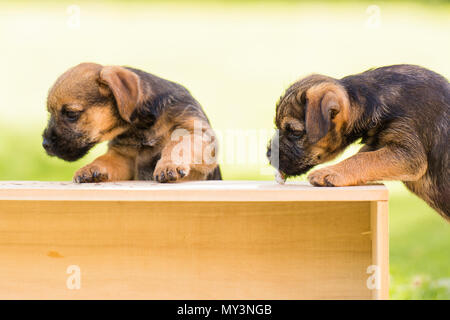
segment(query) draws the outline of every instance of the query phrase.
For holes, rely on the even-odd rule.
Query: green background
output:
[[[274,107],[277,99],[291,82],[310,73],[319,73],[340,77],[378,66],[402,63],[418,64],[436,71],[449,78],[450,72],[450,4],[445,1],[354,2],[336,1],[317,2],[271,1],[193,2],[83,2],[46,2],[2,1],[0,8],[0,180],[70,180],[75,170],[93,159],[105,150],[104,144],[97,147],[85,158],[75,163],[68,163],[46,156],[41,147],[41,134],[48,118],[45,108],[47,91],[57,77],[68,68],[81,62],[90,61],[105,64],[130,65],[184,84],[202,104],[214,127],[223,133],[244,130],[273,130]],[[391,297],[397,299],[425,298],[432,299],[450,299],[450,226],[422,201],[410,193],[399,182],[387,183],[390,190],[390,237]],[[258,161],[239,163],[225,160],[221,168],[226,179],[273,180],[264,158],[264,145],[258,149]],[[80,28],[70,26],[74,14],[67,10],[72,3],[80,7]],[[348,156],[358,148],[354,145],[342,157]],[[228,147],[222,153],[231,154],[235,151]],[[374,9],[367,9],[372,4],[379,6]]]

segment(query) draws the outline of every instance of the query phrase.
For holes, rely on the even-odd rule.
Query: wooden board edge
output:
[[[388,201],[371,201],[371,221],[372,243],[372,260],[376,270],[378,279],[376,279],[378,287],[373,290],[373,299],[380,300],[389,300],[389,283],[390,279],[389,270],[389,228]]]
[[[327,190],[320,188],[308,190],[291,190],[287,189],[275,190],[260,190],[256,189],[242,190],[237,189],[211,190],[153,190],[101,189],[95,190],[83,189],[77,190],[60,188],[50,189],[8,189],[0,190],[0,200],[27,201],[133,201],[160,201],[223,202],[235,201],[236,202],[269,202],[292,201],[388,201],[388,189],[362,190],[355,189],[353,190],[344,189]]]

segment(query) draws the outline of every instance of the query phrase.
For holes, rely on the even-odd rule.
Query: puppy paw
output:
[[[347,177],[337,171],[330,168],[322,168],[324,169],[317,170],[308,175],[308,179],[311,184],[315,186],[335,187],[344,186],[355,185],[356,183],[352,181],[351,177]]]
[[[163,183],[171,182],[175,182],[180,180],[189,175],[190,171],[190,166],[183,164],[176,164],[172,162],[168,161],[163,161],[159,160],[155,168],[153,176],[155,181]]]
[[[73,180],[73,182],[78,183],[96,183],[109,181],[109,175],[105,168],[102,167],[97,165],[91,164],[90,164],[78,170],[75,174]]]

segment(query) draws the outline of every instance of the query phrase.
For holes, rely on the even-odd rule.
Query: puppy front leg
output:
[[[181,140],[171,141],[166,144],[162,151],[160,160],[157,163],[154,172],[154,180],[161,182],[170,182],[194,180],[205,180],[208,174],[214,170],[217,165],[216,157],[216,143],[213,137],[205,142],[203,134],[192,134],[181,136]]]
[[[405,149],[390,147],[384,147],[375,151],[360,152],[349,158],[335,165],[314,171],[308,177],[310,183],[316,186],[343,186],[358,185],[373,181],[388,180],[414,181],[420,178],[425,172],[427,168],[427,163],[425,157],[415,152],[409,152]]]
[[[77,171],[74,176],[73,181],[76,183],[83,183],[104,182],[126,180],[131,180],[134,176],[134,160],[132,157],[128,157],[111,147],[107,152],[107,153],[97,158],[91,163]]]

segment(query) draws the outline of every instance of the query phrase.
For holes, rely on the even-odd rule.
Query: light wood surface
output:
[[[90,184],[76,184],[68,182],[0,181],[0,200],[86,201],[198,201],[257,201],[261,202],[272,201],[376,201],[388,199],[388,191],[384,185],[371,185],[352,187],[340,187],[336,188],[324,187],[314,187],[307,183],[288,183],[280,185],[273,181],[202,181],[173,184],[161,184],[152,182],[138,181]]]
[[[6,299],[293,299],[388,299],[389,277],[388,266],[387,193],[384,185],[348,188],[314,188],[307,185],[278,186],[270,182],[225,182],[160,185],[141,183],[128,183],[78,186],[66,183],[3,182],[0,189],[0,298]],[[367,288],[367,268],[375,264],[381,266],[381,286],[378,291]],[[79,266],[81,273],[81,288],[72,290],[66,287],[68,266]],[[339,200],[323,201],[323,197],[336,199],[335,191],[342,196]],[[291,190],[288,197],[282,196],[282,190]],[[152,193],[142,201],[132,200]],[[196,200],[204,192],[208,199]],[[155,202],[156,194],[163,198]]]
[[[373,264],[379,268],[379,272],[380,282],[379,281],[380,288],[373,291],[373,299],[382,299],[384,300],[389,299],[389,230],[388,205],[388,201],[379,201],[377,202],[371,202],[371,219],[372,241],[372,258]]]

